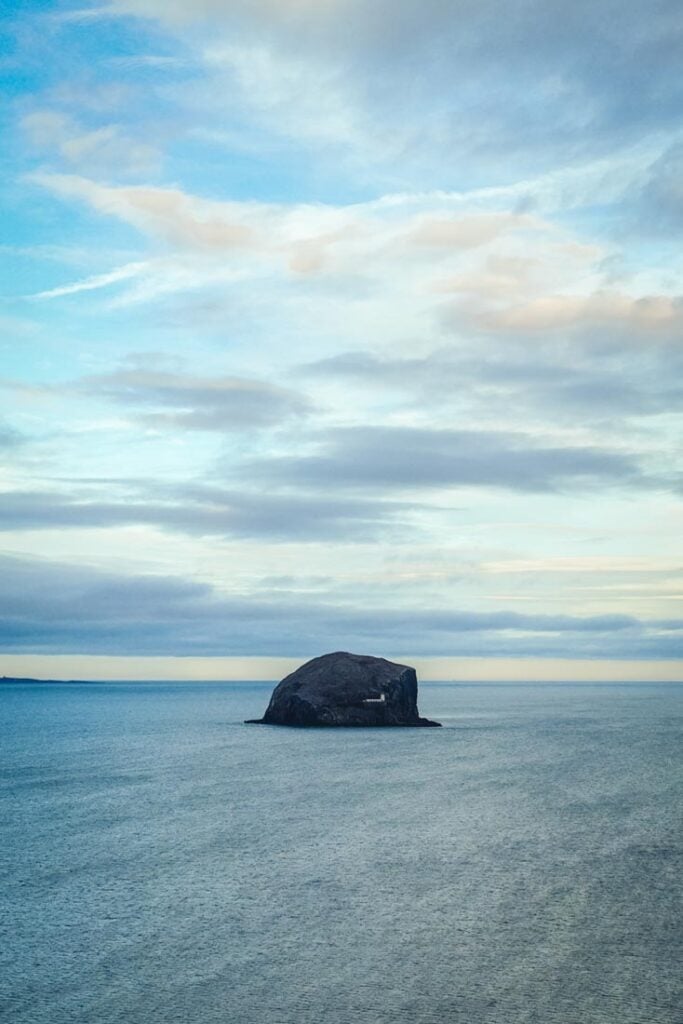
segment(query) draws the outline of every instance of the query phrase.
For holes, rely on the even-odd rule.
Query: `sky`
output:
[[[432,678],[683,679],[680,420],[683,407],[683,75],[683,12],[677,0],[605,0],[363,0],[112,0],[99,4],[4,0],[2,22],[0,408],[0,674],[126,678],[274,678],[301,660],[337,649],[419,663]]]

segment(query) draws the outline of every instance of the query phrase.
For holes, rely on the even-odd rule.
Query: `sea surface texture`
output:
[[[681,738],[683,686],[669,685],[420,685],[420,713],[443,722],[445,729],[305,730],[243,725],[242,719],[262,715],[271,687],[257,684],[7,684],[0,686],[0,1019],[11,1024],[498,1024],[680,1024],[683,1018],[681,991]]]

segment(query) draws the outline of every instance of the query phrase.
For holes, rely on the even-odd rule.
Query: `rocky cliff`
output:
[[[420,717],[417,708],[417,680],[414,668],[375,657],[336,652],[313,659],[282,680],[275,689],[263,718],[253,721],[259,723],[298,726],[436,726],[440,724]]]

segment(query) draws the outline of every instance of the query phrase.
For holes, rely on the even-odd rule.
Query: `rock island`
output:
[[[411,667],[375,657],[336,651],[311,660],[286,677],[276,686],[263,718],[249,721],[254,723],[296,726],[380,727],[401,726],[413,727],[436,726],[441,724],[420,717],[417,708],[417,679],[415,670]]]

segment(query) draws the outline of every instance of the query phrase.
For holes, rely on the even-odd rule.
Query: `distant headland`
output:
[[[88,684],[97,685],[101,683],[105,684],[112,681],[100,680],[74,679],[57,679],[51,678],[47,679],[43,678],[39,679],[30,677],[16,677],[0,676],[0,684],[52,684],[56,685],[81,684]]]
[[[441,724],[419,717],[417,705],[417,678],[414,668],[372,656],[335,652],[311,660],[283,679],[276,687],[262,719],[248,720],[249,724],[270,724],[295,726],[354,727],[433,727]]]
[[[67,682],[67,680],[43,679],[39,679],[27,677],[16,677],[0,676],[0,683],[22,684],[45,683],[54,683]]]

